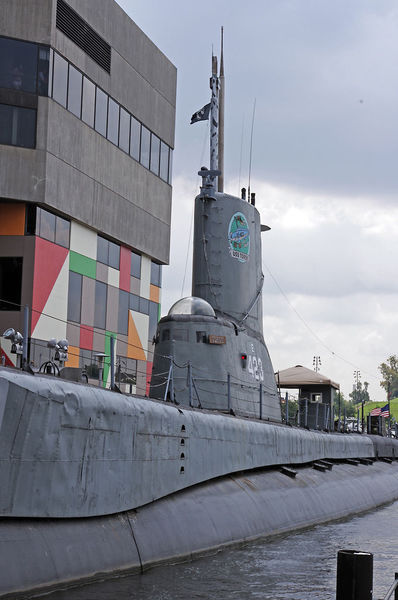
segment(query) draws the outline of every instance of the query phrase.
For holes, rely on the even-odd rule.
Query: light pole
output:
[[[313,365],[315,372],[319,372],[319,371],[321,364],[321,360],[320,356],[314,356],[313,359]]]

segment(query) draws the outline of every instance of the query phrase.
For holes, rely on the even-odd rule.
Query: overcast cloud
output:
[[[207,124],[189,125],[190,115],[209,101],[208,84],[212,43],[218,55],[220,25],[225,27],[226,105],[226,191],[238,195],[240,187],[247,186],[250,127],[254,98],[256,103],[251,191],[256,191],[258,209],[271,231],[263,235],[264,285],[264,334],[276,370],[299,364],[312,368],[312,356],[321,355],[323,372],[342,384],[345,395],[352,389],[353,369],[360,369],[374,399],[384,399],[384,393],[379,386],[377,367],[390,353],[398,353],[398,279],[396,266],[398,251],[398,168],[398,4],[392,0],[248,0],[245,4],[234,0],[204,0],[200,3],[189,0],[118,0],[121,6],[178,68],[177,122],[174,159],[172,245],[171,266],[163,269],[163,313],[180,297],[184,278],[193,200],[199,185],[196,173],[202,164],[208,165]],[[190,293],[190,259],[182,295]]]

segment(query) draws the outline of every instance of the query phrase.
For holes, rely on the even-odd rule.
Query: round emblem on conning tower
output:
[[[240,212],[236,212],[232,217],[229,224],[228,234],[229,250],[231,256],[239,261],[243,263],[248,261],[250,252],[250,233],[247,220],[244,214]]]

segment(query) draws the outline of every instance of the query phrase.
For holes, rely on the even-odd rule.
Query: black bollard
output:
[[[337,557],[337,573],[336,600],[372,600],[373,576],[373,554],[354,550],[339,550]]]

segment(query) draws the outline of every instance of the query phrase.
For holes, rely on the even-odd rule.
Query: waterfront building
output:
[[[147,393],[152,363],[152,340],[160,313],[161,267],[169,261],[172,155],[175,122],[176,68],[113,0],[1,0],[0,33],[0,335],[8,326],[23,331],[23,306],[30,307],[29,339],[29,360],[36,369],[52,355],[47,343],[50,338],[69,340],[68,366],[85,368],[90,380],[98,379],[97,353],[105,353],[103,385],[109,384],[110,335],[116,338],[116,380],[124,391]],[[2,362],[15,364],[17,355],[11,353],[11,341],[1,338]]]

